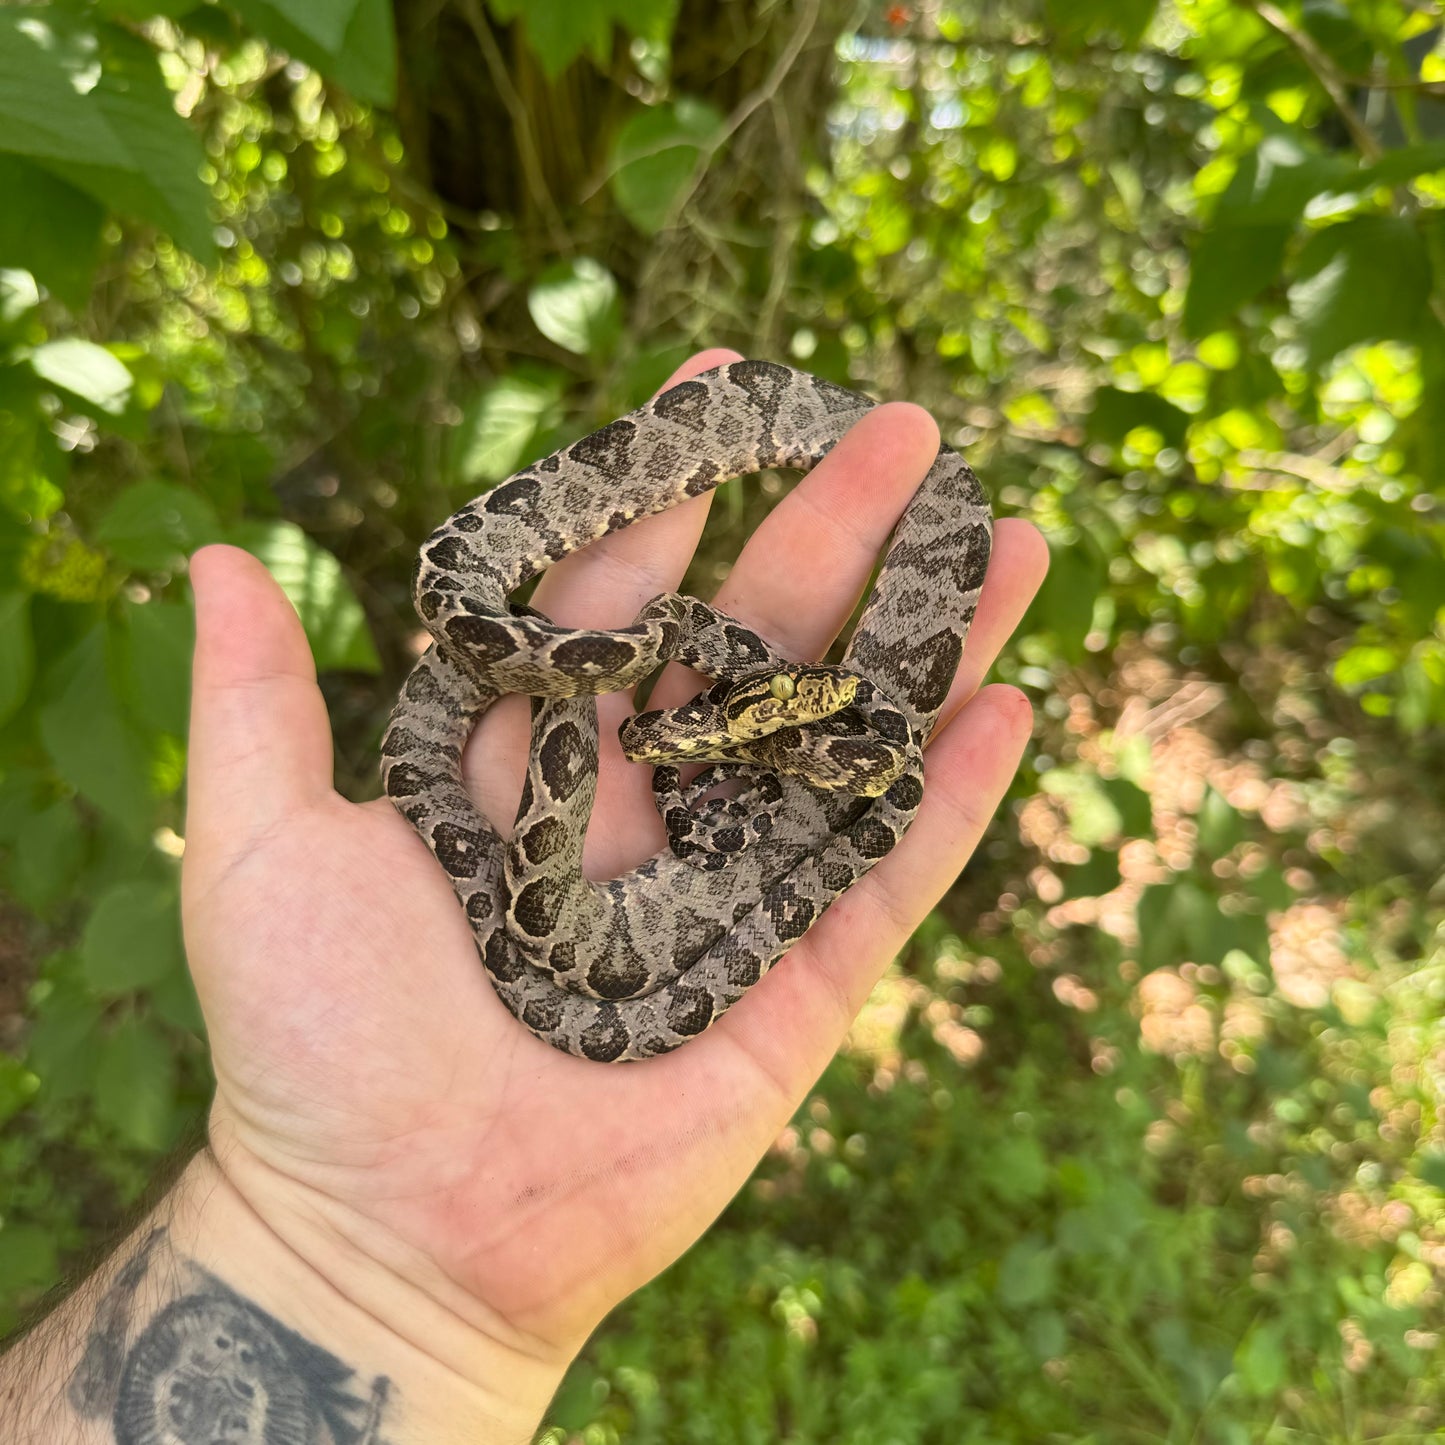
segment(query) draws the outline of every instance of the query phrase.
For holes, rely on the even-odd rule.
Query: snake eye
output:
[[[784,673],[780,673],[773,676],[769,684],[769,692],[772,697],[781,701],[791,700],[796,694],[796,684],[792,677]]]

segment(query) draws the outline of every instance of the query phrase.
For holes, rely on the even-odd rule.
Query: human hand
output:
[[[1006,789],[1029,731],[1029,705],[1015,689],[978,685],[1044,575],[1047,551],[1030,525],[1003,520],[962,665],[927,752],[925,800],[912,830],[721,1022],[676,1053],[638,1064],[607,1067],[561,1055],[530,1035],[495,998],[445,874],[387,800],[352,805],[333,792],[329,722],[300,622],[261,564],[233,548],[205,548],[192,562],[198,613],[184,902],[187,949],[208,1025],[218,1084],[210,1129],[219,1170],[260,1221],[342,1293],[378,1315],[402,1297],[433,1313],[432,1343],[477,1338],[559,1373],[601,1316],[686,1249],[735,1193],[833,1054],[876,978],[967,860]],[[793,658],[820,657],[850,614],[895,520],[937,453],[937,428],[918,407],[879,406],[772,513],[748,543],[716,601]],[[678,586],[708,510],[706,496],[620,532],[554,566],[541,581],[532,604],[565,624],[623,626],[652,595]],[[599,698],[604,752],[586,858],[590,875],[613,877],[663,845],[646,769],[624,762],[614,740],[630,699]],[[516,808],[528,740],[527,701],[509,697],[485,716],[466,752],[467,779],[483,811],[506,831]],[[698,685],[675,669],[658,684],[657,706],[684,700]],[[714,351],[693,358],[673,382],[734,357]],[[464,1373],[476,1355],[459,1342],[450,1366]]]

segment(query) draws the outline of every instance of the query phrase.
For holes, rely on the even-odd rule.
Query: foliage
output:
[[[1445,1148],[1437,1118],[1445,852],[1445,525],[1438,491],[1445,342],[1439,215],[1445,203],[1445,42],[1436,16],[1403,0],[938,1],[881,7],[558,0],[395,8],[375,0],[67,1],[0,14],[0,883],[0,1121],[0,1316],[8,1325],[123,1208],[203,1109],[208,1073],[175,923],[191,616],[184,556],[215,538],[255,550],[293,596],[326,679],[345,790],[373,793],[376,737],[414,637],[405,589],[416,538],[465,496],[642,397],[699,343],[784,355],[827,377],[927,403],[1007,511],[1034,517],[1054,550],[1051,577],[1002,671],[1038,699],[1038,745],[989,846],[877,992],[844,1053],[718,1229],[604,1329],[556,1401],[553,1440],[1408,1440],[1444,1427]],[[691,585],[708,590],[780,483],[721,495]]]

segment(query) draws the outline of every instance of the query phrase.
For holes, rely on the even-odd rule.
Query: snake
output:
[[[581,1060],[623,1062],[658,1057],[699,1036],[763,978],[837,898],[888,854],[912,824],[923,798],[923,749],[947,697],[979,599],[993,539],[990,503],[972,468],[944,443],[895,525],[870,595],[836,666],[790,659],[753,630],[699,599],[667,592],[649,602],[630,625],[614,629],[567,628],[512,598],[549,566],[595,541],[737,478],[772,468],[811,471],[877,403],[854,390],[773,361],[739,359],[678,382],[635,410],[520,470],[453,513],[422,545],[413,587],[416,610],[432,640],[404,680],[381,745],[382,788],[444,869],[470,926],[482,965],[502,1003],[538,1039]],[[582,871],[582,847],[596,794],[599,741],[596,695],[639,686],[669,662],[683,662],[713,679],[711,688],[680,708],[642,711],[620,729],[626,756],[654,768],[653,789],[669,845],[619,878],[593,882]],[[531,748],[517,816],[507,836],[476,807],[463,780],[462,752],[477,721],[499,698],[515,692],[531,697]],[[690,762],[708,763],[701,777],[682,781]]]

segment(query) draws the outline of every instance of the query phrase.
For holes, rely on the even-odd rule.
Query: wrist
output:
[[[168,1196],[92,1277],[0,1359],[0,1419],[12,1445],[97,1445],[113,1441],[226,1439],[307,1441],[344,1440],[360,1445],[527,1445],[568,1360],[553,1354],[531,1356],[449,1311],[429,1292],[323,1229],[307,1228],[304,1211],[248,1198],[208,1150],[194,1158]]]
[[[529,1442],[572,1357],[505,1330],[476,1303],[393,1242],[291,1181],[281,1180],[243,1150],[229,1149],[223,1137],[193,1160],[168,1203],[170,1246],[305,1342],[327,1353],[351,1373],[348,1390],[353,1400],[383,1401],[378,1439],[394,1445],[428,1442]]]

